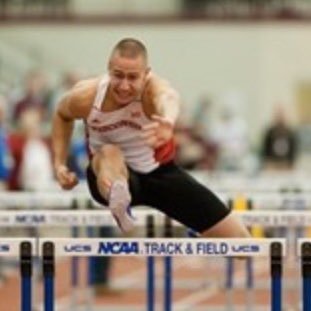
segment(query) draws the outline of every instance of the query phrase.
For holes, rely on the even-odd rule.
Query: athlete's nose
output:
[[[123,79],[120,83],[119,88],[121,88],[119,89],[123,91],[127,91],[131,88],[130,87],[129,83],[127,79]]]

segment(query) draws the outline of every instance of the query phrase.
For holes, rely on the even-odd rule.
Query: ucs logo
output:
[[[9,252],[10,250],[10,245],[6,244],[0,244],[0,253]]]
[[[259,250],[260,250],[258,245],[242,245],[238,246],[232,246],[232,250],[237,253],[246,253],[255,252],[259,252]]]
[[[78,253],[91,252],[92,248],[91,245],[87,244],[73,244],[69,245],[65,245],[64,248],[65,252],[72,253]]]
[[[109,255],[110,254],[139,254],[139,244],[136,242],[99,242],[98,254],[105,254]]]

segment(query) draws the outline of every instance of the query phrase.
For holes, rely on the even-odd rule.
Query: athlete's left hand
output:
[[[142,127],[142,132],[141,137],[145,140],[148,145],[156,149],[157,148],[161,146],[170,140],[173,136],[173,131],[174,127],[172,123],[163,117],[158,115],[152,115],[151,119],[154,121]]]

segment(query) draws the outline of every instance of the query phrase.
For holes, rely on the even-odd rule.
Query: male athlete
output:
[[[88,186],[94,199],[103,205],[107,205],[122,231],[127,232],[133,228],[134,222],[129,212],[129,205],[148,205],[161,211],[204,236],[213,237],[249,237],[249,233],[229,210],[212,192],[196,181],[174,163],[174,155],[175,149],[173,131],[179,112],[180,100],[177,92],[164,80],[153,74],[149,68],[146,48],[139,40],[128,38],[117,43],[111,54],[108,65],[108,75],[80,82],[62,98],[53,119],[53,131],[52,135],[54,158],[54,166],[57,179],[63,189],[72,189],[78,181],[74,173],[69,170],[66,164],[74,120],[83,119],[85,123],[87,144],[90,155],[90,163],[87,169]]]

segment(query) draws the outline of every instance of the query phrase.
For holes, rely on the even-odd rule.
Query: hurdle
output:
[[[36,252],[36,243],[35,239],[25,238],[0,238],[0,257],[18,257],[20,264],[20,275],[21,279],[20,284],[21,299],[20,310],[23,311],[32,311],[32,264],[34,252]]]
[[[96,210],[0,210],[0,226],[7,227],[25,227],[29,226],[44,227],[54,226],[58,227],[85,226],[92,226],[113,225],[110,211],[106,209]],[[247,226],[257,225],[266,226],[286,226],[291,228],[311,226],[311,211],[286,211],[270,210],[254,210],[250,211],[238,211],[233,213],[240,217],[243,223]],[[155,224],[160,225],[164,225],[164,214],[156,210],[148,208],[138,208],[133,210],[133,215],[136,219],[135,224],[138,226],[145,226],[145,220],[149,214],[154,217]],[[172,223],[175,226],[181,226],[181,224],[173,220]]]
[[[86,188],[79,191],[68,192],[59,190],[44,193],[40,192],[6,192],[0,193],[0,206],[10,208],[21,207],[25,208],[48,209],[70,209],[72,205],[73,200],[77,200],[79,202],[85,202],[91,198]],[[293,193],[255,193],[248,191],[243,192],[248,199],[251,199],[255,207],[266,208],[265,206],[270,206],[270,209],[275,209],[282,205],[284,200],[292,200],[303,199],[309,207],[311,204],[311,190],[307,192]],[[234,192],[230,192],[220,189],[213,189],[215,192],[223,201],[228,202],[236,197],[237,193],[241,193],[241,189]],[[98,208],[99,207],[103,207],[94,201],[93,200],[94,207]],[[203,183],[208,186],[210,183]]]
[[[53,249],[53,256],[63,256],[68,257],[77,256],[81,257],[90,256],[141,256],[145,257],[152,256],[156,257],[187,256],[222,257],[269,257],[271,264],[271,279],[271,311],[281,311],[282,305],[281,269],[282,263],[282,258],[286,253],[286,246],[285,239],[204,239],[200,238],[194,239],[186,238],[182,239],[178,238],[141,238],[137,239],[125,238],[109,239],[87,238],[73,238],[69,239],[63,238],[44,239],[39,239],[39,256],[45,256],[45,251],[46,245],[54,245],[48,249]],[[52,302],[53,288],[48,287],[49,293],[45,292],[45,301],[50,301],[51,305],[46,307],[45,311],[54,311]],[[173,305],[164,305],[164,311],[170,311]],[[152,306],[148,311],[153,310]]]
[[[72,210],[68,211],[58,210],[50,210],[42,211],[38,210],[32,211],[20,211],[0,211],[0,223],[4,226],[21,226],[35,226],[39,227],[52,226],[91,226],[112,225],[112,219],[109,210]],[[241,218],[246,225],[252,225],[257,224],[265,226],[286,226],[290,227],[301,226],[307,226],[311,224],[311,213],[307,211],[285,211],[280,214],[279,211],[255,211],[236,212]],[[137,225],[145,225],[145,221],[146,217],[150,216],[154,217],[154,220],[157,225],[164,225],[164,219],[163,214],[155,210],[149,209],[142,209],[138,208],[137,210],[134,209],[134,215],[137,219]],[[173,220],[173,225],[179,226],[181,225]],[[154,257],[152,254],[147,257]]]

